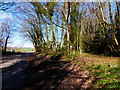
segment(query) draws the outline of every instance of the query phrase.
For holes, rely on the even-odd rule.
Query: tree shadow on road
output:
[[[41,89],[43,90],[48,89],[46,90],[51,89],[77,89],[75,90],[82,88],[82,86],[86,81],[90,77],[84,78],[80,73],[78,76],[77,72],[73,72],[73,69],[69,70],[68,67],[71,66],[70,63],[70,61],[62,61],[55,59],[57,60],[45,60],[45,61],[34,66],[32,65],[34,64],[30,65],[29,66],[29,71],[28,69],[26,73],[27,77],[25,78],[26,83],[24,85],[24,89],[33,90],[38,90],[36,89],[41,90]],[[78,79],[82,80],[78,82]]]
[[[85,78],[86,77],[82,77],[82,74],[78,74],[78,72],[73,72],[74,69],[68,70],[69,66],[71,66],[70,61],[62,61],[55,59],[57,60],[50,60],[51,57],[44,56],[46,57],[41,57],[35,60],[33,60],[27,63],[25,61],[21,61],[10,67],[3,69],[3,89],[8,89],[13,88],[18,89],[16,88],[23,90],[37,90],[54,89],[72,89],[79,90],[86,81],[87,79],[88,81],[89,77]],[[60,57],[59,58],[60,60]]]
[[[25,76],[25,69],[24,71],[25,65],[26,65],[28,64],[24,61],[19,61],[19,62],[9,67],[2,69],[2,88],[4,89],[19,88],[19,90],[22,86],[24,82],[24,79],[23,79]]]
[[[46,61],[42,63],[38,66],[33,69],[30,70],[28,74],[27,72],[28,76],[26,79],[28,79],[25,81],[27,81],[26,85],[30,88],[37,89],[43,89],[52,88],[56,88],[61,82],[64,78],[65,77],[67,77],[67,75],[69,72],[63,69],[62,68],[61,64],[64,64],[68,62],[62,62],[62,61],[60,62]]]

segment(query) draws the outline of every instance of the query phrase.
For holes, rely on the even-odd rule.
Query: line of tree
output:
[[[120,52],[120,2],[101,2],[98,0],[98,2],[34,2],[18,3],[19,5],[16,10],[17,12],[18,10],[19,14],[16,14],[19,20],[24,21],[20,24],[23,26],[23,30],[25,34],[29,37],[33,44],[37,52],[46,51],[65,51],[69,52],[71,49],[74,50],[78,51],[81,53],[85,52],[102,53],[115,54],[119,54]]]

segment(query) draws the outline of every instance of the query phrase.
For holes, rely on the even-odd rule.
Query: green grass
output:
[[[22,49],[18,48],[14,48],[16,49],[12,49],[16,51],[14,52],[35,52],[35,49],[33,48],[20,48]],[[9,49],[7,49],[8,52],[12,50]]]
[[[114,88],[116,89],[120,88],[120,66],[119,68],[120,62],[120,58],[118,57],[111,57],[103,56],[86,54],[84,55],[83,55],[81,60],[84,59],[84,61],[86,64],[84,66],[85,69],[90,70],[91,74],[91,76],[95,78],[97,77],[97,80],[94,82],[95,86],[93,87],[97,88],[108,89]]]
[[[96,87],[101,88],[120,88],[120,68],[118,67],[108,67],[108,65],[102,65],[100,66],[92,66],[94,67],[92,73],[93,73],[98,77],[100,78],[95,82],[97,83]]]
[[[35,49],[34,48],[22,48],[20,51],[22,52],[35,52]],[[19,51],[19,50],[18,50]]]
[[[120,62],[120,58],[118,57],[106,56],[94,55],[86,53],[83,53],[85,54],[79,55],[78,58],[77,56],[75,60],[73,60],[72,64],[75,64],[75,66],[81,66],[82,64],[83,68],[84,69],[89,70],[91,73],[91,77],[95,78],[92,80],[91,78],[92,82],[93,80],[94,88],[109,89],[113,88],[117,89],[120,88],[120,66],[119,68]]]

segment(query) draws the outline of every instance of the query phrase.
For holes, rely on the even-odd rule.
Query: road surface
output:
[[[2,83],[3,89],[11,90],[42,90],[54,89],[59,90],[64,89],[66,90],[66,88],[69,89],[75,90],[86,89],[90,89],[92,86],[90,78],[89,72],[85,70],[83,70],[79,67],[74,67],[71,62],[67,61],[58,60],[56,61],[53,59],[51,60],[51,56],[35,56],[35,58],[33,57],[31,61],[30,58],[31,56],[32,58],[32,54],[26,53],[22,53],[20,54],[16,54],[7,56],[3,56],[3,59],[1,63],[0,63],[2,70]],[[55,61],[51,61],[53,60]]]
[[[0,63],[0,67],[2,70],[2,89],[10,89],[14,88],[18,89],[16,88],[20,89],[23,85],[24,83],[25,69],[25,68],[27,64],[27,62],[26,58],[28,57],[30,53],[19,53],[17,54],[10,55],[4,56],[2,57],[2,61]]]

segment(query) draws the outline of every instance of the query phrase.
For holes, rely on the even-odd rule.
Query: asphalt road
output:
[[[0,67],[2,70],[2,89],[10,89],[8,90],[14,89],[18,89],[16,88],[20,89],[23,85],[25,81],[24,79],[25,75],[25,68],[27,65],[27,60],[26,60],[29,55],[29,53],[18,53],[20,54],[16,54],[5,56],[2,57],[2,61],[0,63]]]

